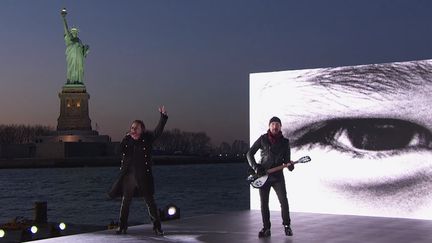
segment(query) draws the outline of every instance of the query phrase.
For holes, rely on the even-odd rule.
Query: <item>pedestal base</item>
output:
[[[86,91],[85,85],[77,84],[68,84],[64,86],[63,85],[62,90],[59,94],[60,102],[60,115],[58,119],[57,131],[65,131],[69,130],[82,131],[92,131],[91,122],[89,115],[88,101],[90,96]]]

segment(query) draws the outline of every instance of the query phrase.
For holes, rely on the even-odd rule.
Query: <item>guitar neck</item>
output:
[[[267,174],[270,174],[275,172],[280,171],[287,167],[289,165],[287,164],[292,164],[292,165],[296,163],[297,162],[291,162],[289,163],[283,164],[279,166],[272,168],[268,170],[267,169]]]

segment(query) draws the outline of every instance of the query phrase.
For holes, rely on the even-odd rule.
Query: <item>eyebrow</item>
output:
[[[296,78],[302,78],[313,85],[320,85],[328,89],[339,90],[346,92],[353,92],[357,93],[368,94],[372,92],[379,93],[395,94],[405,90],[416,89],[426,83],[432,83],[432,60],[423,60],[421,61],[400,62],[380,64],[373,64],[332,68],[316,69],[299,76]]]

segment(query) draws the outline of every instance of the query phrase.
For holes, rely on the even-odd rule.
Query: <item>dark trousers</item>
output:
[[[269,199],[270,189],[272,186],[277,195],[281,208],[281,212],[283,223],[283,225],[290,225],[290,221],[289,208],[286,190],[285,183],[284,179],[279,179],[269,178],[265,185],[259,189],[260,198],[261,204],[261,210],[263,225],[263,227],[269,229],[271,228],[270,218],[269,203]]]
[[[136,180],[133,174],[126,174],[123,179],[123,194],[121,206],[120,210],[119,227],[127,229],[127,225],[130,205],[135,191],[138,187]],[[144,199],[147,205],[150,218],[155,228],[161,228],[160,218],[157,210],[157,206],[155,202],[153,194],[144,195]]]

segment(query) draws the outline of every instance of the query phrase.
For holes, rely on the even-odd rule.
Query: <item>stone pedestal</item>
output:
[[[86,131],[92,131],[91,122],[89,115],[89,109],[88,102],[90,95],[86,91],[85,85],[81,84],[67,84],[61,89],[63,90],[59,93],[60,103],[60,115],[58,119],[57,131],[69,131],[73,130]]]
[[[92,157],[117,156],[118,145],[111,142],[111,138],[106,135],[101,135],[96,131],[92,130],[89,114],[89,108],[88,101],[90,96],[86,91],[85,85],[81,84],[67,84],[62,87],[62,91],[59,93],[60,103],[60,114],[58,119],[57,132],[50,136],[41,136],[36,139],[36,157],[41,158],[59,158],[82,157]]]

